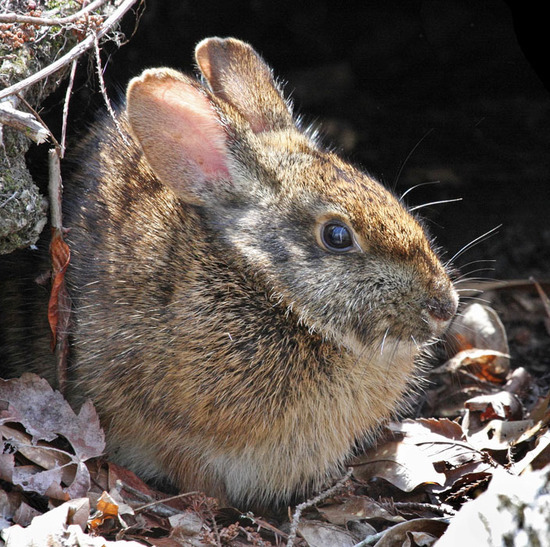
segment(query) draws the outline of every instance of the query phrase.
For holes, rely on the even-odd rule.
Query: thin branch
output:
[[[49,187],[50,207],[51,223],[54,228],[62,229],[62,184],[60,163],[60,159],[58,154],[56,148],[51,148],[48,153],[49,177]]]
[[[43,127],[47,129],[49,133],[48,135],[54,144],[57,149],[59,149],[59,144],[52,132],[49,129],[44,121],[40,115],[26,99],[22,95],[17,95],[17,98],[28,108],[31,113],[43,126]]]
[[[69,103],[73,88],[77,65],[77,61],[75,59],[72,64],[71,69],[68,87],[67,87],[63,109],[62,124],[62,133],[60,147],[60,156],[62,160],[65,154],[66,144],[66,134],[68,117]]]
[[[0,99],[13,95],[53,74],[79,57],[86,51],[94,46],[95,40],[101,38],[111,30],[125,14],[138,0],[123,0],[118,7],[97,31],[96,33],[88,35],[85,39],[74,47],[66,54],[48,66],[28,77],[5,89],[0,92]]]
[[[94,46],[96,58],[96,66],[99,83],[101,92],[108,111],[120,135],[125,143],[128,144],[128,142],[126,138],[114,111],[111,105],[107,92],[103,76],[103,72],[101,60],[101,55],[100,51],[99,40],[96,35],[96,39],[94,41]]]
[[[0,14],[0,23],[12,23],[27,24],[43,26],[63,26],[74,22],[80,19],[88,13],[100,7],[109,0],[96,0],[77,12],[69,16],[58,18],[49,18],[23,15],[15,13]]]
[[[50,131],[31,114],[16,110],[10,100],[0,102],[0,125],[6,125],[14,128],[20,131],[30,138],[38,144],[45,142],[50,135]]]
[[[288,538],[287,547],[293,547],[296,537],[299,523],[303,511],[308,508],[314,506],[341,489],[350,478],[353,472],[353,468],[349,468],[348,472],[333,486],[325,491],[321,492],[319,495],[296,506],[295,511],[293,515]]]

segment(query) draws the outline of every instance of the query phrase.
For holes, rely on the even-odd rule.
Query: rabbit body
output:
[[[407,387],[417,379],[415,359],[429,341],[441,334],[456,311],[457,293],[418,221],[381,185],[322,147],[296,124],[269,68],[251,47],[237,40],[212,38],[200,42],[195,53],[203,82],[169,69],[148,70],[130,83],[119,129],[109,121],[97,127],[84,143],[86,159],[76,177],[65,208],[72,256],[67,278],[75,311],[71,373],[73,398],[92,397],[108,433],[109,449],[118,460],[146,478],[167,477],[183,490],[202,490],[241,507],[277,506],[322,485],[342,464],[356,443],[370,438],[378,426],[393,414]]]

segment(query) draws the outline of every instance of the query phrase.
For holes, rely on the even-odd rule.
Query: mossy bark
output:
[[[47,201],[39,192],[26,165],[25,156],[32,142],[25,134],[11,127],[0,125],[0,255],[34,244],[46,223]],[[0,89],[6,88],[37,72],[68,51],[76,44],[78,39],[73,27],[65,29],[54,26],[37,26],[14,23],[0,25]],[[53,18],[66,17],[82,8],[75,0],[37,0],[33,2],[26,0],[10,0],[1,6],[0,12]],[[31,106],[37,109],[47,96],[57,88],[64,79],[67,68],[19,93]],[[27,112],[28,110],[19,97],[12,96],[7,98],[15,109]]]

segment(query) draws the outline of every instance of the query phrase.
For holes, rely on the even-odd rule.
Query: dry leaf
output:
[[[487,422],[481,429],[475,429],[467,430],[468,441],[479,450],[509,450],[533,424],[531,420],[515,421],[505,421],[498,419]]]
[[[85,496],[90,487],[90,478],[88,470],[84,462],[103,453],[105,446],[104,435],[91,401],[85,402],[77,416],[59,392],[53,390],[46,381],[33,374],[26,373],[20,378],[0,382],[0,400],[4,402],[4,409],[0,411],[0,419],[2,424],[15,423],[22,425],[28,433],[28,437],[11,434],[9,429],[3,431],[4,447],[9,447],[11,451],[19,451],[31,460],[33,451],[40,457],[36,459],[46,466],[48,460],[52,466],[43,470],[34,466],[16,466],[13,457],[6,453],[0,460],[0,468],[3,477],[11,473],[11,481],[24,489],[63,499]],[[72,445],[74,454],[58,448],[51,447],[52,454],[63,452],[62,457],[44,458],[45,445],[39,441],[51,442],[60,435]],[[71,482],[62,486],[62,481],[67,480],[66,467],[71,467]]]
[[[437,547],[454,547],[458,545],[536,545],[548,547],[550,543],[550,496],[549,492],[550,478],[550,467],[540,472],[534,472],[522,477],[514,476],[503,470],[496,471],[488,489],[474,500],[466,503],[452,520],[447,530],[439,540]]]
[[[343,547],[353,547],[356,543],[354,537],[348,532],[336,526],[318,521],[304,521],[299,525],[298,530],[299,534],[305,539],[309,547],[332,547],[336,546]]]
[[[374,500],[363,496],[351,496],[342,503],[335,503],[319,507],[318,510],[324,518],[326,518],[330,523],[338,525],[345,525],[350,521],[368,519],[380,519],[392,522],[402,522],[405,518],[391,513],[381,505]]]
[[[88,522],[88,526],[93,533],[97,533],[98,528],[104,524],[106,520],[112,520],[117,522],[119,513],[117,504],[107,492],[103,492],[97,502],[96,507],[97,511]]]
[[[100,537],[93,537],[84,533],[83,529],[89,514],[89,501],[86,497],[66,502],[42,515],[35,517],[27,528],[15,525],[3,530],[1,535],[5,542],[5,547],[143,547],[143,544],[132,541],[107,541]]]
[[[170,538],[185,542],[184,545],[202,545],[201,538],[200,536],[204,526],[203,519],[197,514],[186,510],[184,513],[179,514],[169,517],[169,521],[172,528],[170,535]]]
[[[415,519],[399,524],[395,525],[389,529],[375,545],[375,547],[393,547],[405,545],[408,540],[408,535],[412,532],[422,532],[437,538],[441,536],[447,527],[447,522],[437,519],[428,519],[422,518],[420,519]]]
[[[65,273],[70,261],[70,250],[63,237],[60,229],[52,229],[52,237],[50,245],[50,254],[52,265],[52,284],[48,309],[48,318],[50,327],[52,334],[52,349],[55,348],[58,330],[58,325],[64,325],[67,321],[65,315],[69,313],[68,309],[63,306],[59,306],[59,303],[65,300],[67,295],[64,281]]]
[[[504,354],[509,354],[509,349],[507,340],[506,331],[503,324],[495,310],[488,306],[477,303],[474,303],[467,306],[456,318],[453,322],[449,330],[449,336],[457,338],[460,343],[457,351],[474,348],[495,350]],[[506,363],[503,359],[502,364],[508,370],[510,362]]]
[[[462,350],[452,357],[444,364],[437,368],[433,369],[432,373],[439,374],[446,374],[451,373],[456,374],[462,372],[474,375],[482,381],[500,384],[505,382],[509,369],[502,366],[502,360],[508,360],[508,355],[496,350],[471,348]]]
[[[377,446],[376,449],[354,459],[351,464],[354,469],[354,476],[360,480],[367,481],[375,477],[383,478],[404,492],[410,492],[420,485],[428,483],[445,484],[445,475],[436,471],[431,460],[426,455],[422,449],[417,446],[400,441],[390,441]]]

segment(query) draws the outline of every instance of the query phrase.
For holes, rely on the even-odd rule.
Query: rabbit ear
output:
[[[201,196],[205,185],[219,179],[230,177],[228,167],[228,154],[225,132],[216,112],[206,94],[196,82],[178,72],[168,69],[154,69],[143,72],[141,76],[131,81],[127,93],[127,112],[131,129],[137,138],[152,169],[160,179],[188,201],[202,204]]]
[[[270,68],[255,51],[252,47],[245,43],[235,39],[208,38],[198,44],[195,51],[196,60],[202,73],[208,82],[214,94],[233,105],[248,122],[255,133],[283,129],[293,126],[291,107],[285,100],[274,79]]]

